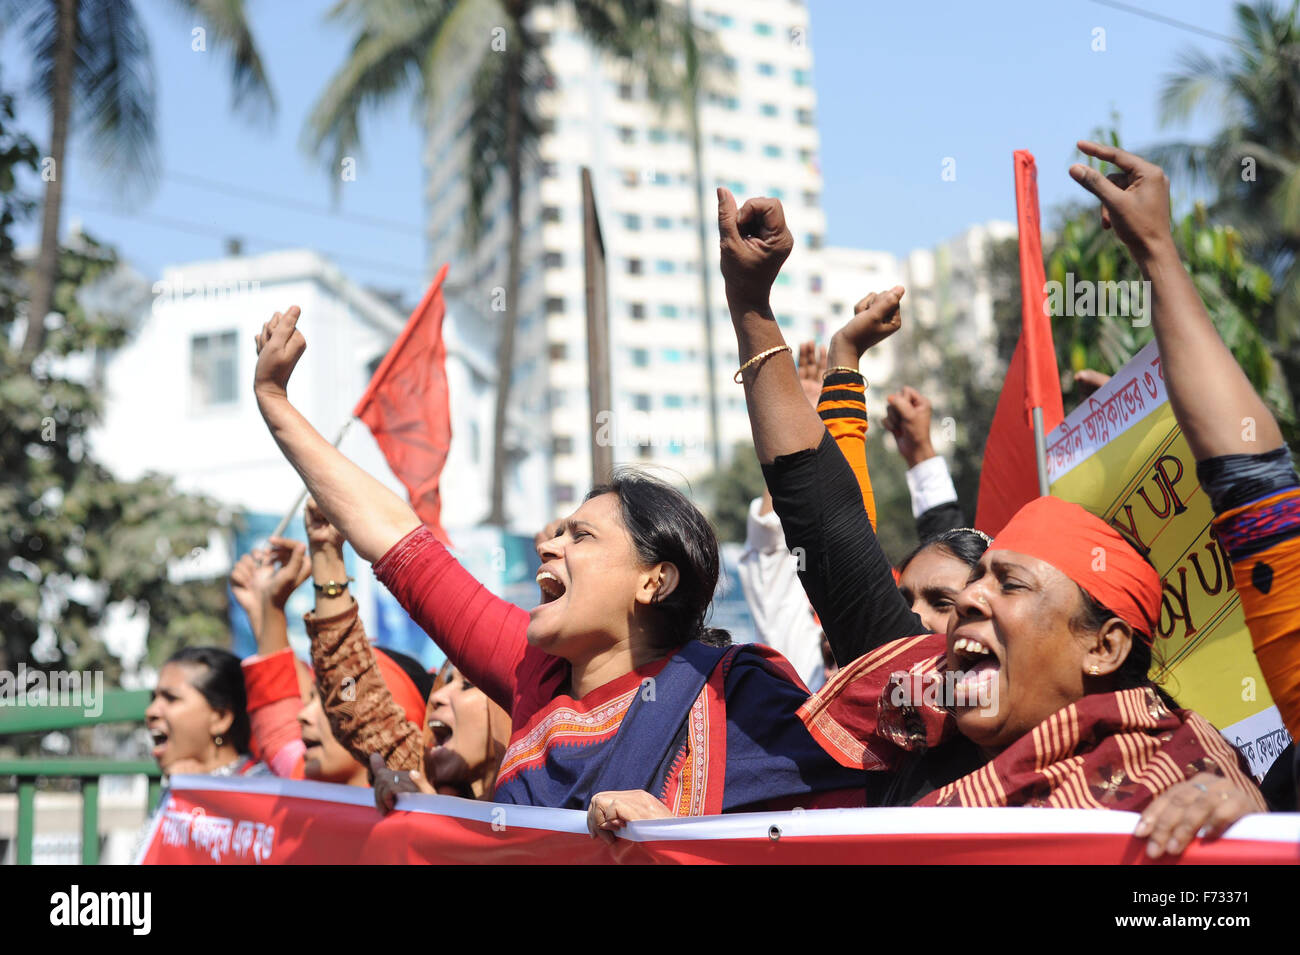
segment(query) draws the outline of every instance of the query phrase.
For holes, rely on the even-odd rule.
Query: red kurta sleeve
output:
[[[513,714],[517,690],[517,674],[527,648],[528,613],[490,592],[465,570],[427,528],[421,525],[393,546],[373,567],[377,579],[387,587],[413,619],[437,643],[454,665],[501,707]]]

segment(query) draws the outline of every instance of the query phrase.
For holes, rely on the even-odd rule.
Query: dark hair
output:
[[[1116,689],[1122,690],[1143,687],[1152,687],[1165,705],[1172,709],[1180,708],[1173,697],[1153,680],[1150,675],[1153,661],[1153,647],[1148,641],[1149,637],[1134,626],[1134,638],[1131,643],[1130,652],[1114,675]],[[1073,629],[1083,632],[1099,630],[1106,621],[1119,615],[1103,605],[1076,583],[1081,599],[1081,608],[1069,624]]]
[[[924,550],[931,547],[941,549],[954,558],[963,562],[972,567],[976,565],[988,547],[990,542],[988,538],[980,532],[969,528],[959,528],[946,531],[926,539],[907,555],[898,567],[900,573],[904,571],[910,562]]]
[[[392,649],[375,646],[374,651],[385,653],[412,681],[423,700],[427,701],[433,691],[435,682],[435,675],[428,672],[419,661],[404,653]]]
[[[585,500],[606,494],[615,494],[619,499],[622,522],[632,540],[639,560],[646,565],[664,562],[672,563],[678,571],[678,584],[667,596],[653,600],[663,622],[659,632],[662,642],[671,647],[680,647],[693,638],[720,647],[731,643],[728,631],[705,627],[704,623],[719,577],[719,550],[716,536],[709,522],[687,497],[666,483],[634,468],[619,468],[612,474],[610,482],[592,487]]]
[[[248,754],[250,746],[251,730],[244,679],[239,658],[227,650],[211,646],[183,647],[166,660],[164,664],[178,664],[196,668],[190,683],[215,711],[229,711],[232,715],[232,722],[228,733],[229,741],[240,754]]]

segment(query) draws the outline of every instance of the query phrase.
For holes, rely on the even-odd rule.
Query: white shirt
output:
[[[814,619],[812,609],[798,576],[798,560],[787,548],[780,520],[774,510],[760,516],[761,499],[755,499],[750,505],[747,518],[745,549],[738,565],[738,576],[753,619],[759,642],[776,649],[786,657],[809,689],[815,691],[826,682],[821,648],[822,630]]]

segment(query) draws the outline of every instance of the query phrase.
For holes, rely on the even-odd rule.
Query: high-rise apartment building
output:
[[[772,309],[790,340],[828,333],[822,250],[824,228],[808,10],[801,0],[700,0],[692,5],[697,24],[713,31],[726,64],[699,98],[707,237],[701,264],[693,158],[687,116],[682,108],[662,109],[648,99],[639,77],[595,54],[576,29],[570,8],[561,3],[537,9],[533,23],[554,79],[537,100],[543,128],[536,159],[525,177],[523,265],[512,403],[525,424],[506,438],[515,450],[540,447],[551,457],[549,486],[532,489],[552,512],[568,511],[591,483],[592,414],[588,402],[581,167],[591,168],[607,259],[612,408],[603,409],[601,438],[612,444],[614,461],[664,465],[691,481],[712,468],[705,324],[700,269],[712,270],[712,338],[719,409],[719,440],[724,458],[750,435],[741,387],[733,383],[737,350],[717,269],[713,188],[724,184],[742,201],[762,194],[782,199],[797,244],[773,292]],[[483,241],[470,253],[463,242],[467,189],[469,80],[464,78],[429,125],[426,194],[432,265],[451,262],[449,286],[485,316],[499,316],[507,265],[509,206],[503,182],[488,196]]]

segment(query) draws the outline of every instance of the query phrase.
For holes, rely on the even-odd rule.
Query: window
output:
[[[575,491],[573,485],[569,484],[558,484],[554,486],[554,495],[556,504],[567,504],[572,503],[575,499]]]
[[[668,141],[668,134],[666,130],[657,127],[650,129],[649,138],[652,143],[664,143]]]
[[[676,271],[675,264],[669,260],[656,260],[656,272],[659,274],[672,274]]]
[[[623,217],[623,223],[625,228],[630,231],[640,231],[641,227],[641,219],[639,215],[635,214],[625,214]]]
[[[647,394],[632,394],[631,398],[634,410],[646,412],[650,411],[651,407],[651,397]]]
[[[778,325],[783,328],[788,329],[793,327],[794,321],[793,317],[788,314],[778,314],[777,317]]]
[[[544,206],[542,212],[542,222],[554,223],[561,221],[561,211],[559,207],[549,206]]]
[[[643,274],[643,263],[641,259],[637,258],[632,258],[627,260],[626,265],[627,274],[632,275],[639,275]]]
[[[773,28],[771,24],[760,22],[756,22],[754,25],[754,31],[756,35],[763,36],[771,36],[773,33]]]
[[[782,158],[783,152],[781,146],[774,144],[766,144],[763,148],[763,155],[768,158],[777,159]]]
[[[649,366],[649,354],[648,350],[641,348],[632,348],[629,353],[631,362],[634,367],[645,368]]]
[[[682,354],[679,349],[667,348],[661,350],[661,360],[666,363],[675,364],[680,363],[682,359]]]
[[[809,249],[820,249],[822,245],[822,238],[820,234],[810,233],[806,237],[806,244]]]
[[[618,85],[618,97],[623,100],[632,100],[634,97],[634,91],[631,83],[627,82],[623,82]]]
[[[809,206],[817,206],[820,200],[820,197],[818,193],[811,191],[804,191],[802,194],[802,200],[804,205]]]
[[[646,313],[645,304],[639,303],[630,303],[629,308],[629,315],[632,320],[644,320]]]
[[[554,178],[558,176],[558,164],[552,161],[543,161],[540,165],[540,170],[542,178]]]
[[[761,62],[757,64],[757,71],[759,75],[769,77],[774,76],[776,72],[776,69],[774,65],[770,63]]]
[[[553,361],[559,361],[564,360],[567,356],[567,347],[565,342],[550,342],[548,349],[549,358]]]
[[[813,112],[809,109],[801,108],[796,110],[796,120],[800,125],[811,126],[814,124]]]
[[[810,292],[815,293],[821,293],[823,288],[823,281],[822,276],[818,275],[810,275],[809,286]]]
[[[681,395],[669,394],[663,397],[663,404],[666,409],[681,409],[684,405],[684,400]]]
[[[668,304],[661,304],[658,309],[659,316],[665,318],[677,318],[679,313],[677,305]]]
[[[802,148],[798,151],[799,161],[806,164],[811,163],[815,161],[812,149]]]
[[[564,258],[562,253],[555,251],[547,251],[544,256],[544,267],[550,269],[563,268]]]
[[[772,198],[783,201],[784,199],[784,191],[780,187],[774,186],[770,186],[767,191],[767,195]]]
[[[779,110],[776,104],[768,103],[763,103],[760,107],[760,113],[766,117],[775,117],[779,115]]]
[[[195,408],[208,408],[214,406],[236,404],[238,400],[237,367],[237,332],[232,331],[193,336],[191,354],[192,401]]]
[[[545,303],[545,307],[547,315],[554,314],[563,313],[565,309],[565,300],[561,297],[548,297]]]
[[[574,444],[572,436],[562,435],[555,435],[552,439],[552,455],[565,455],[573,453]]]
[[[802,69],[792,69],[792,76],[795,86],[805,87],[809,85],[809,75],[807,71]]]
[[[625,144],[633,144],[635,141],[635,130],[631,127],[621,126],[617,127],[619,140]]]
[[[673,228],[673,222],[671,217],[663,216],[656,216],[654,220],[655,229],[665,230]]]
[[[623,171],[622,175],[623,185],[628,188],[636,188],[639,182],[639,173],[635,170],[629,169]]]

